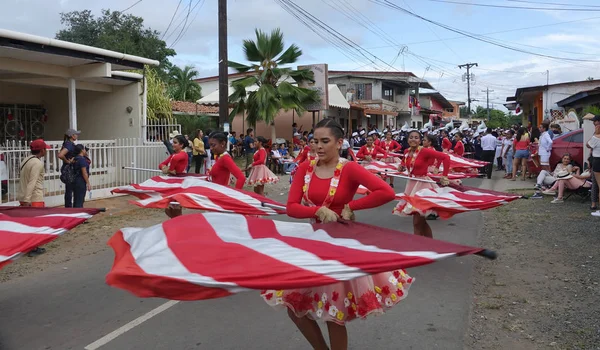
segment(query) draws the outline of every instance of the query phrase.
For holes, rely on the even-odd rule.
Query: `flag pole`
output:
[[[284,206],[277,205],[264,202],[263,202],[260,204],[264,207],[272,208],[275,209],[279,210],[286,211],[287,208]]]
[[[423,182],[436,184],[438,182],[431,180],[423,179],[419,178],[411,177],[404,175],[397,174],[391,173],[381,172],[377,174],[388,176],[401,178],[410,180]]]
[[[162,173],[162,171],[157,169],[148,169],[144,168],[128,167],[123,166],[122,169],[126,170],[141,171],[145,171],[157,173]]]

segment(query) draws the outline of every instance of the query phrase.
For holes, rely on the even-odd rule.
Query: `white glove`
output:
[[[341,213],[341,216],[344,220],[355,221],[355,215],[353,211],[351,209],[347,203],[344,207],[344,208]]]
[[[447,176],[442,176],[440,180],[440,184],[443,186],[448,186],[449,184],[449,180]]]
[[[316,215],[317,217],[321,223],[324,223],[337,222],[339,218],[337,214],[333,211],[330,209],[326,207],[321,207],[317,210]]]

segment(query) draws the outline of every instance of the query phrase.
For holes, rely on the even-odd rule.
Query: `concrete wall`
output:
[[[213,80],[215,81],[200,82],[199,85],[200,85],[202,89],[201,93],[203,97],[208,95],[213,92],[217,90],[219,85],[218,80]]]
[[[0,103],[5,104],[25,104],[38,105],[42,104],[41,89],[37,87],[26,85],[8,83],[4,82],[0,82]]]
[[[546,92],[545,90],[543,94],[544,104],[544,110],[548,108],[548,114],[550,109],[562,109],[556,105],[556,101],[557,102],[579,92],[593,89],[600,86],[600,80],[589,81],[581,82],[577,84],[550,86]]]
[[[134,83],[126,86],[115,86],[111,93],[77,90],[77,128],[82,131],[81,138],[91,140],[109,140],[117,138],[126,138],[139,137],[141,128],[141,84]],[[65,130],[69,128],[68,113],[68,89],[52,88],[53,89],[42,89],[41,93],[43,104],[47,108],[48,122],[45,126],[45,139],[50,140],[62,140]],[[128,113],[125,108],[132,106],[132,112]]]

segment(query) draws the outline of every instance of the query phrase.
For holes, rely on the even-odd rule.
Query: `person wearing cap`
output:
[[[73,129],[68,129],[65,133],[63,142],[62,147],[57,157],[63,161],[61,168],[61,174],[68,165],[72,165],[74,163],[75,151],[75,143],[80,135],[81,131]],[[64,197],[65,207],[72,207],[74,191],[74,183],[65,183],[65,192]]]
[[[20,206],[29,207],[44,207],[44,164],[41,158],[45,157],[47,152],[46,150],[50,148],[42,139],[38,139],[31,142],[30,147],[31,155],[23,160],[20,165],[20,179],[17,191],[17,199],[20,203]],[[41,254],[45,252],[44,248],[37,247],[30,252],[28,256],[33,256]]]

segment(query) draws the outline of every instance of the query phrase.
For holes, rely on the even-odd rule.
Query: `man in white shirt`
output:
[[[485,168],[485,173],[488,179],[491,179],[494,161],[495,156],[496,152],[496,138],[492,134],[492,129],[488,127],[485,135],[481,139],[481,146],[483,151],[482,154],[482,160],[489,163]]]
[[[542,170],[550,171],[550,162],[549,164],[550,159],[553,141],[551,136],[548,134],[549,128],[549,122],[543,122],[540,126],[541,135],[540,138],[540,142],[538,152],[540,159],[540,164]]]

